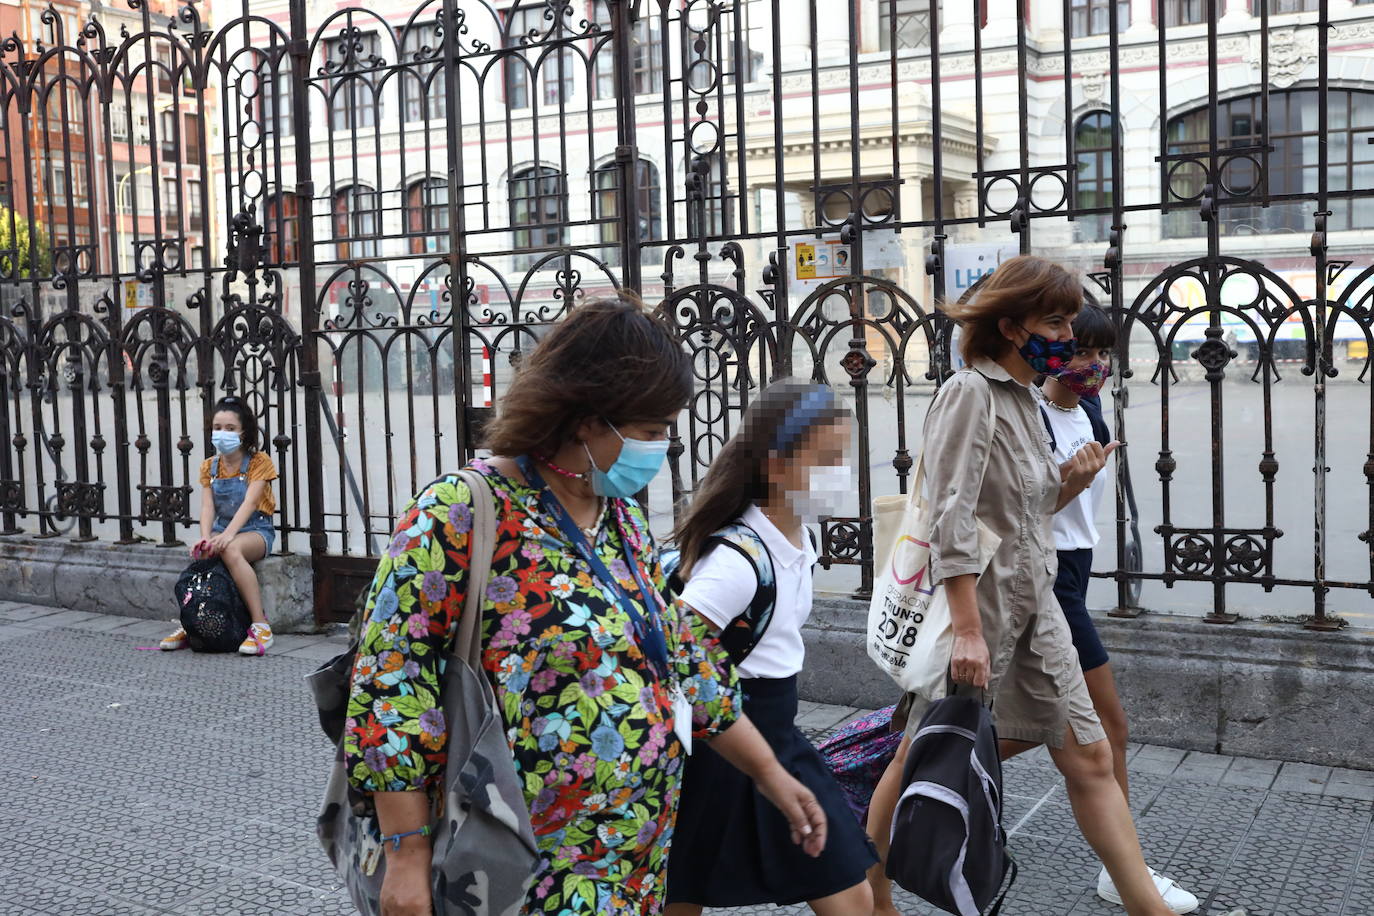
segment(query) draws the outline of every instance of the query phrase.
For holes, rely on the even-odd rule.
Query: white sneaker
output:
[[[1157,889],[1166,904],[1175,914],[1187,914],[1196,911],[1200,904],[1198,898],[1177,885],[1173,880],[1150,869],[1150,873]],[[1112,904],[1122,905],[1123,901],[1105,867],[1099,873],[1097,885],[1097,895]]]

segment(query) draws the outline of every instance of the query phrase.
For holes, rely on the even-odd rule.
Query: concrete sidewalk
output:
[[[169,624],[21,605],[0,605],[0,724],[9,735],[3,793],[9,803],[0,818],[0,916],[114,916],[118,914],[347,914],[351,911],[314,839],[313,818],[330,756],[300,678],[343,647],[339,638],[280,636],[267,658],[161,653],[153,649]],[[1132,752],[1133,800],[1150,862],[1204,898],[1203,914],[1245,905],[1250,916],[1355,916],[1374,913],[1373,774],[1146,747]],[[1041,751],[1007,765],[1008,825],[1023,874],[1003,913],[1036,916],[1125,913],[1097,900],[1091,889],[1098,868],[1074,824],[1061,781]],[[825,733],[858,711],[804,703],[800,723],[811,736]],[[805,908],[760,907],[745,912],[806,912]],[[907,898],[907,914],[935,912]]]

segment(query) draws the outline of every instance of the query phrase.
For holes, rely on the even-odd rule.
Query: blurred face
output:
[[[770,455],[766,467],[769,483],[770,501],[785,500],[795,507],[799,497],[812,492],[815,487],[815,468],[848,468],[847,454],[851,438],[851,424],[847,418],[813,428],[799,447],[788,455]]]

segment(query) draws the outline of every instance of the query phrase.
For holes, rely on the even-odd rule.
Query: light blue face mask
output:
[[[242,438],[236,433],[222,430],[212,432],[212,444],[219,453],[223,455],[231,454],[240,448]]]
[[[592,467],[592,485],[594,493],[600,496],[614,498],[630,498],[646,487],[662,468],[669,445],[667,439],[652,441],[625,438],[615,427],[610,426],[623,442],[620,454],[609,470],[603,471],[598,467],[584,441],[583,444]]]

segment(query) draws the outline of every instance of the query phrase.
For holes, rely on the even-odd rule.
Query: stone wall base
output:
[[[118,546],[105,542],[75,543],[62,539],[41,539],[17,536],[0,538],[0,600],[56,606],[89,612],[172,621],[176,616],[172,594],[175,581],[189,562],[185,547],[165,548],[142,544]],[[316,629],[313,608],[313,571],[309,556],[270,556],[256,565],[266,613],[276,632],[310,632]]]
[[[1305,631],[1296,625],[1244,621],[1230,625],[1206,624],[1196,618],[1146,614],[1132,621],[1093,615],[1110,656],[1134,741],[1209,752],[1374,770],[1374,632],[1359,629],[1325,633]],[[867,605],[847,599],[820,599],[806,630],[808,661],[799,686],[802,697],[813,701],[876,708],[896,702],[897,688],[868,659],[863,645]]]

